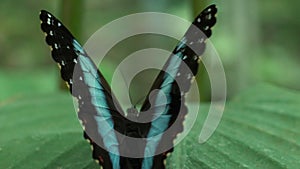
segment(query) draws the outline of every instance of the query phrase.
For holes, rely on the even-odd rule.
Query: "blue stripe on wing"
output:
[[[154,114],[153,115],[153,119],[156,119],[151,123],[151,127],[147,136],[147,141],[144,154],[144,157],[146,157],[143,161],[142,168],[145,169],[149,169],[152,167],[153,163],[153,157],[155,154],[158,145],[163,135],[163,132],[168,128],[170,120],[172,115],[169,114],[170,107],[170,103],[172,99],[170,94],[172,89],[175,77],[179,70],[179,68],[182,62],[182,55],[172,55],[169,64],[165,70],[168,73],[165,73],[163,78],[163,82],[160,87],[160,91],[157,94],[155,100],[153,107]],[[178,45],[181,46],[183,42],[182,42]]]
[[[91,101],[95,108],[97,112],[95,119],[98,125],[98,131],[102,138],[103,138],[103,142],[105,146],[110,153],[109,154],[114,169],[120,169],[119,145],[114,129],[114,123],[110,112],[110,108],[106,101],[106,96],[104,95],[105,89],[102,87],[100,78],[97,71],[93,65],[92,61],[87,57],[79,54],[78,59],[81,70],[82,69],[84,81],[88,88],[89,92],[91,96]],[[74,40],[74,45],[79,51],[83,51],[77,44],[79,43]]]

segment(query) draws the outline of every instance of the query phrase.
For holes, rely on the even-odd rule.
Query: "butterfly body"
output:
[[[183,132],[183,122],[187,112],[184,95],[188,92],[192,81],[197,72],[199,63],[199,57],[203,54],[205,47],[205,41],[211,34],[211,27],[215,24],[216,20],[215,15],[217,10],[214,4],[207,8],[194,20],[193,24],[176,47],[158,75],[152,86],[142,107],[139,111],[135,107],[129,108],[125,114],[104,77],[82,47],[62,23],[47,11],[42,10],[40,16],[42,30],[46,35],[46,42],[51,48],[51,52],[53,60],[58,63],[61,70],[61,77],[67,84],[71,93],[78,101],[78,116],[84,128],[84,138],[88,140],[92,146],[93,150],[93,157],[105,169],[161,169],[165,168],[165,161],[167,154],[173,151],[173,142],[179,132]]]

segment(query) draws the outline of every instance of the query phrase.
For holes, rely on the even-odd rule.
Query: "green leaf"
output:
[[[296,168],[300,165],[300,119],[300,93],[290,90],[280,88],[268,85],[260,85],[244,91],[237,96],[231,101],[227,103],[223,117],[219,126],[211,138],[205,144],[199,144],[198,139],[209,105],[205,104],[201,104],[201,110],[196,123],[187,137],[175,147],[175,150],[167,160],[167,168],[183,168],[187,169],[202,168]],[[50,95],[41,94],[32,96],[20,96],[0,103],[0,128],[1,132],[0,143],[0,168],[74,168],[78,169],[83,168],[100,168],[91,157],[92,155],[89,144],[83,139],[81,127],[77,119],[75,110],[69,93],[55,93]]]
[[[98,168],[98,165],[93,161],[89,144],[84,140],[81,127],[77,119],[71,96],[67,93],[63,94],[58,93],[51,95],[46,95],[26,96],[20,97],[5,104],[0,106],[0,128],[1,132],[0,143],[0,168],[20,168],[24,169],[41,168],[73,168]]]
[[[256,86],[241,93],[226,105],[225,111],[220,124],[213,136],[205,144],[200,144],[197,142],[200,130],[203,123],[203,119],[198,119],[198,122],[186,138],[181,143],[176,146],[175,151],[168,160],[168,163],[173,165],[168,168],[229,168],[260,168],[264,169],[269,168],[299,168],[300,150],[300,93],[295,91],[280,88],[264,84]],[[202,106],[201,113],[207,112],[208,106]],[[203,118],[202,114],[199,118]]]

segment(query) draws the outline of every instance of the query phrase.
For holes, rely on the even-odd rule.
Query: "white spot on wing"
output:
[[[205,17],[209,20],[212,18],[211,14],[209,14]]]
[[[76,65],[77,63],[77,61],[74,57],[73,61]]]
[[[201,43],[203,43],[204,42],[204,38],[202,38],[198,41]]]
[[[58,49],[58,46],[55,42],[54,44],[54,48],[57,49]]]
[[[53,32],[54,31],[50,30],[49,35],[52,36],[53,36]]]
[[[48,12],[47,16],[50,18],[52,17]]]
[[[195,55],[194,58],[195,61],[198,60],[198,56]]]
[[[57,25],[59,28],[61,25],[61,23],[59,21]]]
[[[79,79],[81,82],[83,80],[82,76],[80,76]]]
[[[183,60],[187,59],[187,55],[186,54],[183,58]]]
[[[50,25],[51,25],[51,19],[49,17],[47,20],[47,24]]]
[[[65,66],[65,63],[62,59],[61,64],[63,66]]]
[[[199,17],[197,20],[198,24],[199,23],[201,22],[201,18]]]

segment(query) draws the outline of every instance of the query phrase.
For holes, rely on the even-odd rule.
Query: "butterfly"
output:
[[[185,97],[198,70],[200,57],[204,52],[206,44],[206,39],[212,35],[211,28],[215,25],[217,9],[215,5],[210,5],[199,14],[192,23],[183,37],[173,51],[155,80],[140,110],[131,108],[124,112],[121,107],[104,77],[87,53],[66,27],[56,18],[50,13],[44,10],[40,12],[41,28],[46,36],[46,42],[50,47],[53,60],[58,63],[62,78],[70,89],[70,93],[77,99],[78,105],[78,117],[81,122],[84,129],[84,138],[88,140],[91,145],[93,153],[92,156],[104,169],[161,169],[165,168],[165,162],[167,155],[173,151],[173,142],[177,135],[183,131],[183,122],[188,110],[185,104]],[[138,156],[131,156],[133,152]]]

